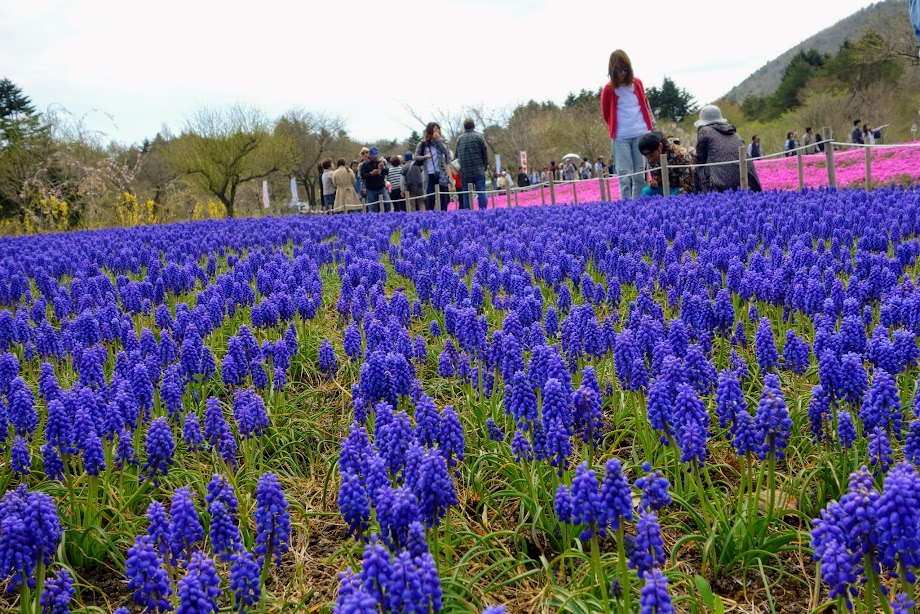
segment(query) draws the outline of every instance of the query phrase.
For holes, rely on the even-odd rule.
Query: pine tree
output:
[[[678,122],[695,110],[696,104],[691,94],[683,88],[679,88],[667,75],[663,80],[661,88],[652,86],[646,92],[651,108],[658,119],[666,119]]]

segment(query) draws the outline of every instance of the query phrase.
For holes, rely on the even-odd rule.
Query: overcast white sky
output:
[[[343,117],[350,134],[359,139],[404,138],[419,125],[405,109],[407,104],[425,118],[438,109],[458,113],[468,106],[504,107],[532,99],[562,101],[568,92],[603,85],[610,51],[621,47],[631,56],[636,74],[649,88],[668,76],[703,104],[715,100],[767,62],[813,34],[873,2],[869,0],[774,0],[756,3],[736,0],[567,1],[523,0],[258,1],[162,0],[143,2],[95,0],[1,0],[0,5],[0,75],[16,82],[41,110],[56,104],[85,117],[89,127],[104,131],[108,138],[130,144],[155,135],[164,124],[178,134],[194,111],[203,106],[252,105],[274,118],[294,107]]]

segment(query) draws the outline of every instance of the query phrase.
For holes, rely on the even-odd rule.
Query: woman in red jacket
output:
[[[637,199],[646,185],[644,174],[627,175],[644,171],[646,160],[639,150],[638,145],[639,138],[656,127],[642,83],[639,79],[635,78],[630,60],[624,51],[617,49],[610,55],[608,67],[609,80],[604,87],[601,94],[601,109],[612,140],[612,150],[619,179],[621,199]]]

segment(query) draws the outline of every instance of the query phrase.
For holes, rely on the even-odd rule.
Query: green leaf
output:
[[[713,593],[707,580],[699,575],[695,575],[694,580],[698,593],[708,612],[715,614],[724,614],[724,607],[721,598]]]

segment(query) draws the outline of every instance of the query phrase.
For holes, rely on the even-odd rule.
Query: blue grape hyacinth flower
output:
[[[256,508],[255,515],[256,527],[255,552],[259,557],[261,563],[268,557],[274,556],[275,563],[280,565],[282,554],[289,549],[291,528],[288,504],[276,475],[271,472],[266,472],[259,479],[256,491]]]

